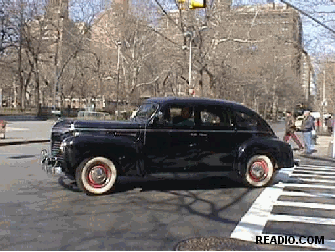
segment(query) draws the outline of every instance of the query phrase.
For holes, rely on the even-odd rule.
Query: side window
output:
[[[236,118],[235,116],[236,121],[236,125],[238,129],[249,130],[258,130],[259,128],[259,124],[258,120],[251,115],[243,112],[235,112]]]
[[[192,127],[195,125],[194,114],[194,110],[192,106],[171,105],[171,106],[166,108],[164,112],[164,119],[167,124],[171,126],[184,127]]]
[[[206,110],[200,112],[201,124],[203,126],[216,126],[220,125],[220,121],[221,121],[219,116],[218,115],[213,113]]]
[[[200,113],[200,119],[201,127],[208,128],[206,127],[213,128],[224,128],[226,129],[232,127],[231,119],[231,115],[230,111],[221,107],[217,106],[208,106],[200,108],[199,107]]]

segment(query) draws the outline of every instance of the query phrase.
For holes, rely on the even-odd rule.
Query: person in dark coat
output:
[[[332,132],[332,120],[333,122],[332,117],[328,117],[326,124],[327,126],[328,133],[331,134]]]
[[[304,149],[304,147],[303,145],[295,133],[296,129],[295,128],[295,122],[294,117],[293,117],[291,112],[287,110],[286,114],[285,125],[285,129],[284,142],[288,142],[291,137],[298,146],[300,151]]]

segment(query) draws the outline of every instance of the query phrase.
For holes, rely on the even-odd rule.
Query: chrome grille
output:
[[[53,132],[52,134],[51,141],[51,153],[52,157],[56,157],[61,158],[62,154],[61,156],[60,147],[62,141],[61,136],[61,135],[62,134]]]

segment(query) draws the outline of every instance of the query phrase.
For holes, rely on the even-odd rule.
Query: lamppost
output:
[[[119,74],[120,66],[120,49],[121,43],[119,40],[117,43],[117,82],[116,99],[116,120],[118,120],[118,115],[119,113],[118,108],[119,92],[119,78],[120,72]]]
[[[202,60],[201,52],[202,48],[202,37],[201,32],[202,32],[208,29],[209,28],[205,25],[198,30],[196,31],[187,30],[184,34],[185,37],[189,37],[189,95],[194,95],[194,86],[192,86],[192,40],[197,38],[200,39],[199,47],[200,55],[200,61],[203,61]],[[201,62],[201,82],[203,85],[202,81],[203,75],[202,77],[203,71],[203,63]],[[198,34],[198,36],[195,36],[195,32],[199,33]],[[186,47],[187,46],[183,47],[186,48]]]
[[[190,96],[191,94],[192,85],[191,87],[192,70],[192,44],[193,34],[194,36],[193,31],[188,31],[184,33],[185,38],[186,37],[189,37],[189,75],[188,92]]]

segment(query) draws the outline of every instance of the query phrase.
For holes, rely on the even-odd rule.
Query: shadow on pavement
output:
[[[229,177],[213,177],[195,178],[190,176],[190,178],[169,178],[163,177],[155,178],[149,177],[151,178],[129,177],[122,176],[118,178],[117,183],[115,188],[116,190],[110,193],[111,195],[125,192],[130,191],[136,189],[140,191],[159,191],[182,190],[210,190],[222,188],[244,188],[245,186],[241,183]],[[61,176],[58,180],[59,184],[65,188],[75,192],[80,192],[79,188],[78,188],[74,179],[72,178]]]
[[[162,176],[158,178],[134,178],[124,177],[119,179],[115,193],[120,192],[132,190],[135,188],[142,188],[142,191],[148,191],[157,190],[161,191],[180,190],[210,190],[222,188],[231,188],[244,187],[244,185],[228,177],[214,177],[194,178],[196,177],[182,178],[167,178]]]
[[[36,156],[37,155],[17,155],[19,156],[14,156],[8,158],[10,159],[19,159],[32,158]]]

